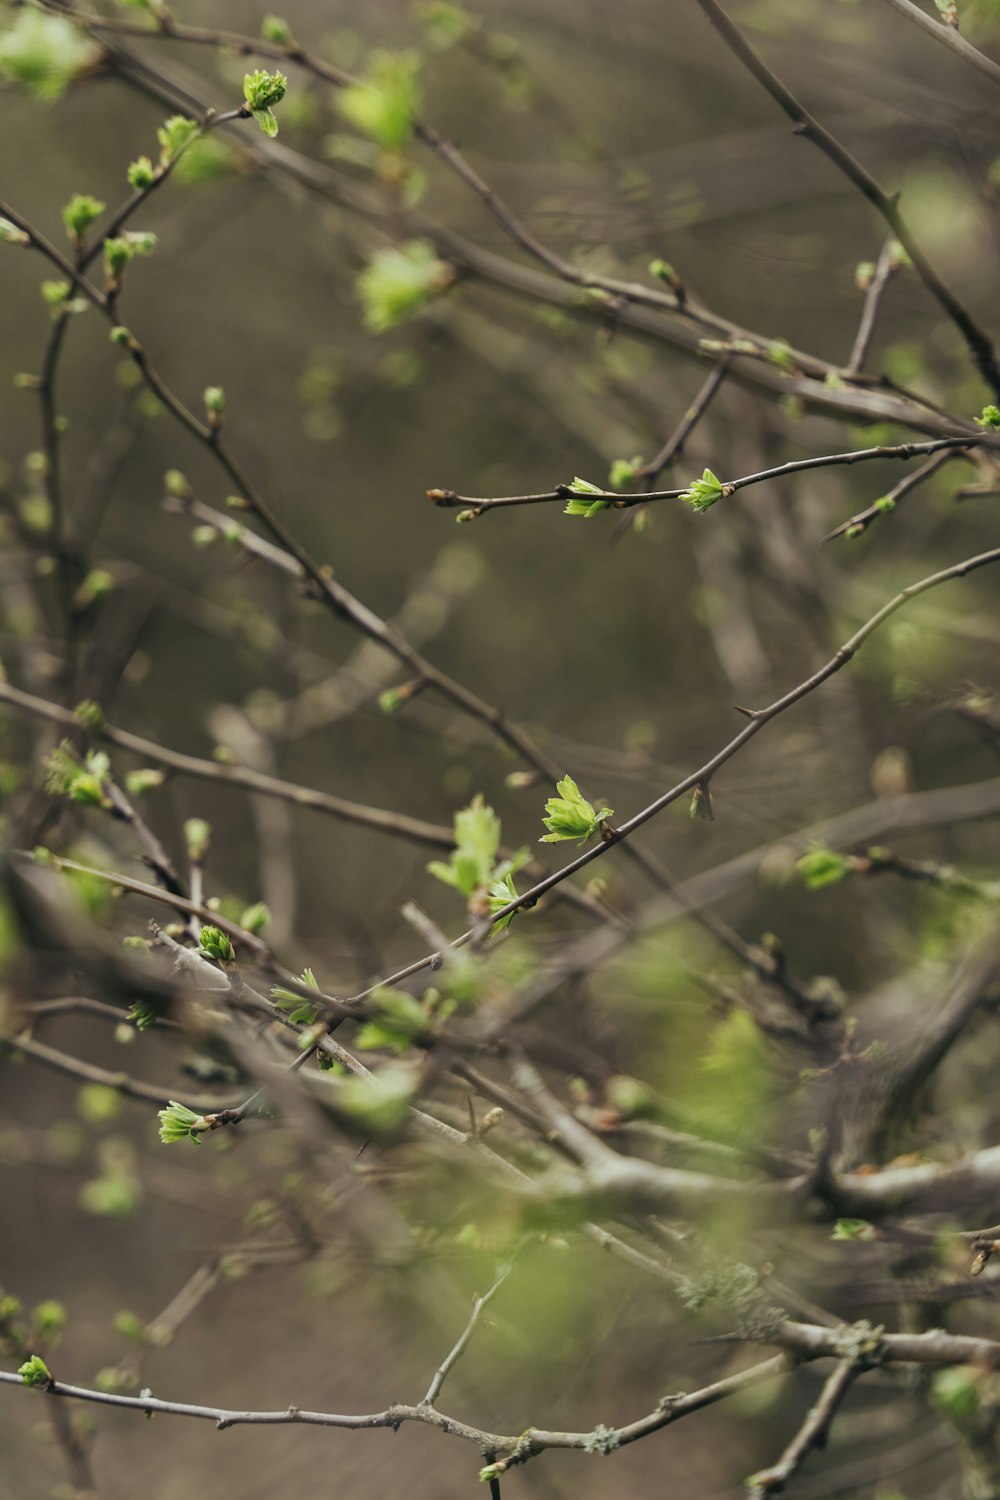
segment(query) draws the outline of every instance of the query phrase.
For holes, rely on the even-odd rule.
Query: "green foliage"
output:
[[[210,426],[218,427],[225,412],[225,396],[223,388],[219,386],[208,386],[203,393],[203,399]]]
[[[663,258],[657,258],[649,262],[648,269],[650,275],[670,286],[678,296],[683,293],[683,285],[674,267]]]
[[[404,1124],[419,1087],[419,1074],[406,1064],[394,1063],[383,1067],[371,1080],[358,1077],[350,1077],[338,1084],[335,1097],[337,1108],[350,1119],[366,1134],[388,1136],[397,1133]]]
[[[225,964],[235,960],[235,952],[228,936],[219,927],[212,925],[203,925],[200,931],[200,946],[199,950],[203,955],[220,963]]]
[[[403,992],[382,986],[371,998],[371,1004],[377,1013],[362,1026],[355,1037],[355,1045],[362,1050],[389,1050],[399,1053],[406,1051],[416,1039],[428,1031],[428,1015],[415,998]]]
[[[852,867],[849,858],[823,845],[817,845],[804,853],[797,861],[796,867],[807,887],[811,890],[817,890],[840,882],[850,874]]]
[[[990,431],[1000,430],[1000,408],[993,404],[989,404],[983,407],[981,416],[975,419],[976,423],[983,428]]]
[[[939,1370],[935,1373],[931,1387],[931,1395],[934,1405],[950,1420],[959,1425],[968,1422],[976,1416],[980,1402],[980,1371],[966,1366]]]
[[[43,101],[54,101],[75,78],[95,66],[101,55],[100,48],[67,19],[25,7],[0,37],[0,74],[25,87]]]
[[[714,1028],[701,1061],[700,1077],[696,1074],[690,1081],[690,1106],[692,1121],[712,1133],[731,1138],[737,1136],[744,1138],[752,1132],[763,1131],[773,1095],[773,1075],[764,1038],[754,1019],[744,1010],[734,1009]]]
[[[193,862],[200,863],[204,862],[211,840],[211,826],[202,818],[192,818],[185,821],[184,826],[184,834],[188,855]]]
[[[145,1344],[145,1325],[135,1314],[128,1311],[122,1310],[116,1314],[113,1320],[114,1330],[123,1337],[136,1344],[141,1346]]]
[[[58,1300],[46,1299],[36,1305],[32,1312],[33,1333],[45,1343],[47,1347],[54,1347],[58,1344],[61,1333],[67,1321],[66,1309]]]
[[[166,779],[166,773],[163,769],[155,768],[141,768],[127,772],[125,779],[126,789],[129,795],[134,797],[144,795],[161,787]]]
[[[570,485],[566,487],[571,493],[564,511],[566,515],[590,518],[611,505],[611,498],[587,499],[576,497],[605,497],[608,492],[579,477],[575,477]]]
[[[290,26],[284,19],[274,14],[265,14],[261,23],[261,36],[266,40],[276,45],[287,46],[292,42],[292,34]]]
[[[230,174],[236,169],[238,158],[236,150],[216,133],[209,135],[201,135],[194,139],[183,153],[174,170],[174,181],[186,186],[194,186],[215,181]]]
[[[273,139],[278,133],[278,124],[273,112],[273,106],[279,103],[287,94],[287,77],[277,70],[272,74],[261,68],[244,77],[244,96],[253,116],[266,136]]]
[[[433,861],[427,865],[428,872],[463,895],[473,915],[497,911],[517,896],[512,877],[530,858],[527,850],[522,848],[511,859],[497,860],[501,834],[500,820],[481,794],[477,794],[469,805],[454,815],[455,848],[448,863]],[[496,925],[495,932],[505,927],[512,918],[512,913]]]
[[[167,119],[157,130],[157,137],[160,148],[160,165],[166,166],[183,151],[200,132],[201,128],[196,121],[182,115],[176,115]]]
[[[501,823],[493,809],[486,804],[482,794],[477,794],[469,805],[454,815],[455,848],[448,864],[438,861],[429,862],[427,869],[436,878],[460,891],[464,896],[469,897],[478,889],[487,886],[493,877],[494,862],[501,838]]]
[[[26,246],[30,244],[30,236],[24,231],[18,228],[13,222],[0,216],[0,243],[7,243],[20,246]]]
[[[430,0],[416,8],[416,14],[422,25],[427,42],[436,49],[445,50],[459,44],[479,29],[481,23],[460,5],[449,0]]]
[[[643,460],[640,455],[636,455],[631,459],[618,458],[612,461],[609,473],[609,483],[613,489],[620,491],[627,491],[632,489],[636,482],[643,465]]]
[[[702,513],[716,503],[726,492],[724,485],[710,469],[705,468],[702,478],[692,482],[681,498],[692,506],[696,512]]]
[[[300,995],[282,986],[274,986],[271,991],[271,998],[279,1009],[289,1012],[289,1019],[292,1023],[310,1026],[316,1022],[319,1014],[319,1008],[307,1001]],[[319,991],[319,985],[311,968],[305,968],[300,977],[301,983],[314,990]]]
[[[75,243],[81,242],[87,230],[100,216],[106,210],[106,204],[88,194],[74,193],[62,210],[62,216],[69,238]]]
[[[515,885],[512,870],[490,883],[488,906],[491,916],[495,914],[513,901],[517,900],[519,895]],[[516,913],[509,912],[494,923],[491,930],[494,935],[508,927]]]
[[[88,608],[112,592],[115,587],[115,576],[106,569],[91,569],[82,581],[73,598],[74,606],[80,610]]]
[[[149,155],[141,155],[130,164],[127,171],[127,179],[130,186],[136,190],[144,190],[149,188],[155,180],[156,173]]]
[[[401,151],[410,140],[414,119],[420,104],[421,92],[419,80],[420,58],[414,51],[377,51],[372,55],[367,72],[358,83],[343,90],[339,97],[340,112],[356,129],[388,151]]]
[[[147,256],[153,253],[157,242],[157,237],[154,232],[144,231],[126,231],[123,237],[133,255]]]
[[[363,307],[363,319],[366,327],[376,335],[387,331],[418,312],[450,285],[454,277],[453,269],[438,257],[433,245],[425,239],[414,239],[399,247],[389,248],[376,252],[357,279],[357,291]]]
[[[123,235],[104,240],[104,254],[105,268],[109,278],[118,278],[133,258],[133,250]]]
[[[83,805],[109,808],[111,803],[104,789],[104,783],[110,773],[110,760],[104,752],[89,751],[82,766],[77,759],[69,741],[63,741],[46,760],[45,786],[51,795],[67,797]]]
[[[98,1083],[88,1083],[81,1088],[77,1096],[76,1105],[78,1113],[90,1125],[96,1128],[104,1127],[112,1123],[119,1117],[122,1107],[122,1099],[117,1090]]]
[[[200,1135],[211,1128],[210,1123],[202,1116],[176,1101],[171,1101],[168,1106],[158,1112],[160,1122],[159,1135],[162,1143],[169,1144],[188,1139],[200,1145]]]
[[[567,775],[557,785],[557,796],[548,799],[545,805],[546,816],[542,820],[549,832],[540,838],[539,842],[556,842],[575,839],[580,845],[600,831],[602,822],[613,815],[613,809],[606,807],[596,810],[591,803],[584,798],[573,778]]]
[[[842,1218],[837,1220],[831,1235],[833,1241],[852,1241],[873,1238],[873,1232],[870,1222],[860,1219]]]
[[[57,307],[69,299],[72,292],[72,283],[67,280],[44,280],[41,284],[41,291],[43,299],[50,306]]]
[[[255,934],[259,933],[271,919],[271,912],[264,902],[257,902],[245,908],[240,918],[240,926]]]
[[[45,1388],[52,1384],[53,1378],[44,1360],[39,1355],[33,1355],[19,1367],[18,1372],[24,1385]]]
[[[138,1001],[131,1005],[127,1013],[127,1017],[138,1030],[143,1031],[154,1026],[159,1017],[156,1009],[150,1002]]]

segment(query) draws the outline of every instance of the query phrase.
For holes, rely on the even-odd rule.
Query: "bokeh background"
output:
[[[372,254],[403,236],[388,190],[346,157],[335,93],[293,71],[279,143],[323,162],[386,203],[383,220],[342,208],[253,165],[233,132],[214,173],[171,181],[135,223],[158,234],[157,252],[131,269],[122,312],[175,390],[196,409],[206,384],[226,388],[228,436],[286,524],[376,611],[403,618],[433,660],[500,706],[622,816],[638,809],[733,733],[733,703],[762,703],[801,680],[898,587],[990,544],[996,498],[954,500],[970,469],[951,465],[854,544],[822,537],[901,478],[898,464],[826,471],[748,490],[703,517],[666,503],[616,543],[614,516],[572,522],[555,506],[509,510],[461,527],[423,498],[431,485],[479,496],[545,490],[578,474],[601,485],[614,458],[653,455],[693,398],[710,366],[656,341],[465,278],[415,318],[378,337],[364,327],[356,280]],[[302,44],[353,70],[376,48],[420,50],[425,113],[544,239],[574,261],[637,280],[663,255],[714,310],[833,362],[847,361],[861,307],[854,266],[878,256],[883,226],[727,54],[693,4],[490,1],[469,8],[474,25],[449,47],[409,4],[292,0],[283,12]],[[225,1404],[363,1410],[419,1396],[489,1273],[491,1227],[462,1239],[470,1204],[439,1189],[435,1296],[415,1273],[371,1264],[344,1233],[307,1260],[243,1273],[226,1255],[309,1187],[294,1148],[278,1131],[211,1143],[196,1163],[156,1143],[154,1112],[6,1057],[0,1060],[0,1284],[28,1302],[58,1297],[70,1314],[58,1374],[81,1382],[133,1360],[115,1315],[153,1319],[201,1264],[223,1267],[218,1284],[169,1347],[143,1353],[141,1381],[157,1394]],[[280,776],[443,823],[478,790],[501,812],[507,842],[534,844],[545,787],[509,785],[514,760],[430,694],[387,716],[376,696],[398,676],[343,625],[231,549],[193,545],[190,520],[163,511],[163,471],[179,467],[209,504],[227,498],[209,458],[133,390],[94,313],[73,321],[61,376],[68,503],[86,506],[95,449],[109,440],[121,459],[114,488],[84,512],[92,563],[115,581],[92,622],[124,645],[100,699],[114,721],[183,751],[229,753]],[[833,975],[851,997],[875,994],[901,971],[938,983],[969,918],[936,896],[879,882],[818,897],[791,881],[783,835],[891,793],[993,777],[997,754],[953,704],[999,684],[994,582],[985,573],[906,611],[838,678],[744,752],[714,785],[714,823],[671,809],[647,840],[676,874],[691,875],[768,845],[767,878],[742,880],[719,909],[749,940],[774,929],[800,973]],[[1000,139],[991,84],[876,2],[753,0],[732,11],[775,68],[903,203],[925,250],[987,326],[995,319]],[[447,1409],[502,1431],[623,1421],[720,1368],[699,1321],[574,1239],[530,1251],[448,1388]],[[462,912],[426,874],[424,852],[330,820],[178,779],[149,815],[173,849],[183,817],[210,819],[212,894],[272,907],[271,939],[290,963],[347,990],[419,952],[399,909],[411,897],[452,930]],[[476,1455],[416,1427],[393,1436],[149,1422],[99,1410],[95,1455],[102,1497],[370,1496],[471,1494]],[[128,162],[152,147],[164,108],[105,76],[75,83],[52,104],[0,87],[1,193],[60,243],[59,208],[76,191],[118,203]],[[578,1454],[547,1456],[504,1480],[504,1495],[723,1497],[780,1448],[816,1385],[808,1371],[798,1384],[751,1395],[598,1464]],[[701,938],[675,924],[559,1003],[558,1018],[623,1073],[641,1070],[688,1104],[704,1085],[705,1003],[680,964],[726,969]],[[707,465],[723,476],[883,438],[728,384],[669,482],[685,483]],[[903,272],[887,293],[871,366],[970,417],[988,397],[915,275]],[[48,323],[38,259],[2,247],[0,449],[7,492],[30,498],[37,403],[13,378],[37,367]],[[858,1493],[947,1494],[946,1440],[878,1383],[839,1423],[827,1467],[898,1451],[905,1474]],[[59,699],[63,656],[21,585],[33,562],[7,534],[0,639],[8,678]],[[65,1474],[39,1406],[11,1391],[0,1400],[0,1497],[55,1494]],[[129,1051],[100,1022],[70,1018],[45,1024],[46,1041],[171,1087],[184,1081],[178,1047],[151,1037]],[[428,153],[411,151],[426,178],[418,211],[502,256],[519,257],[480,203]],[[174,81],[222,109],[240,102],[244,60],[197,47],[139,45]],[[989,1137],[995,1044],[981,1037],[947,1082],[966,1146]],[[901,837],[893,847],[995,875],[995,828],[986,820]],[[0,730],[9,767],[26,766],[44,733],[5,711]],[[981,2],[963,8],[964,28],[986,51],[1000,49],[1000,8]],[[187,19],[258,34],[253,5],[206,3]],[[68,826],[78,852],[110,862],[107,829],[88,819]],[[406,1154],[389,1172],[415,1221],[429,1212]],[[605,892],[625,909],[645,893],[617,856]],[[360,707],[346,714],[316,684],[361,680]],[[135,933],[154,909],[103,910],[98,920]],[[540,944],[576,928],[581,918],[552,913]],[[961,1326],[988,1331],[982,1303]],[[820,1275],[829,1231],[811,1249]]]

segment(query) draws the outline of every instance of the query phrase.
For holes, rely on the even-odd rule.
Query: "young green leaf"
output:
[[[55,100],[74,78],[96,66],[101,58],[101,47],[67,19],[26,6],[0,37],[0,74],[24,87],[44,102]]]
[[[609,473],[609,483],[614,490],[621,491],[627,491],[633,488],[639,476],[643,466],[643,459],[639,454],[630,459],[619,458],[612,461]]]
[[[796,866],[809,890],[818,890],[841,881],[851,873],[851,862],[847,857],[823,845],[817,845],[802,855],[798,860]]]
[[[710,469],[706,468],[701,479],[693,481],[681,498],[690,504],[696,512],[702,513],[716,503],[725,493],[725,486]]]
[[[47,1387],[52,1384],[53,1377],[44,1360],[39,1355],[33,1355],[19,1367],[18,1372],[24,1385],[38,1387]]]
[[[416,1039],[426,1033],[428,1028],[428,1016],[417,1000],[405,993],[386,987],[377,990],[371,998],[372,1007],[378,1012],[362,1026],[355,1038],[355,1043],[361,1050],[389,1050],[399,1053],[406,1051]]]
[[[75,243],[79,243],[92,223],[96,221],[105,210],[106,204],[88,194],[74,193],[62,210],[62,216],[70,239]]]
[[[600,832],[603,821],[612,816],[614,810],[606,806],[596,811],[591,803],[584,798],[574,780],[568,774],[557,785],[558,796],[549,798],[545,805],[546,816],[542,820],[549,832],[541,838],[540,842],[555,842],[574,839],[581,845],[594,834]]]
[[[605,497],[608,493],[599,487],[579,477],[575,477],[567,488],[571,493],[564,511],[566,515],[590,518],[610,505],[613,497],[593,499],[577,498],[581,497]]]
[[[393,52],[377,51],[372,56],[364,79],[340,92],[338,103],[341,113],[357,130],[371,138],[384,149],[399,152],[410,140],[414,119],[420,104],[421,92],[419,81],[420,61],[418,54],[412,51]]]
[[[204,925],[200,931],[200,952],[205,956],[223,964],[231,962],[235,959],[235,952],[228,936],[219,927],[212,925]]]
[[[185,148],[201,131],[197,122],[182,115],[176,115],[167,119],[162,126],[157,128],[157,137],[160,147],[160,163],[165,166],[181,153]]]
[[[200,1135],[211,1129],[211,1124],[205,1117],[196,1113],[184,1105],[172,1101],[157,1113],[160,1121],[159,1132],[161,1143],[170,1144],[187,1138],[200,1146]]]
[[[289,1013],[289,1020],[294,1024],[309,1026],[315,1024],[319,1015],[319,1007],[312,1004],[295,992],[281,986],[274,986],[271,991],[271,997],[278,1008]],[[319,985],[311,968],[305,968],[300,977],[300,982],[312,989],[319,991]]]
[[[364,324],[372,332],[378,334],[393,328],[422,309],[433,297],[446,289],[454,279],[454,270],[438,257],[433,245],[427,240],[415,239],[401,246],[377,251],[357,279],[357,291],[363,307]]]

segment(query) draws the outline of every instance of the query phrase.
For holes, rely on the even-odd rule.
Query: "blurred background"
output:
[[[157,233],[156,253],[131,267],[121,312],[173,389],[197,412],[205,385],[225,387],[227,437],[285,525],[367,605],[404,625],[432,660],[501,709],[624,819],[731,737],[736,703],[762,706],[810,673],[898,588],[995,542],[995,494],[955,500],[976,471],[952,462],[854,542],[822,538],[904,477],[900,463],[825,470],[747,489],[703,516],[666,501],[621,536],[616,513],[571,521],[557,504],[500,511],[463,526],[424,499],[434,485],[476,497],[544,491],[577,475],[604,486],[614,459],[652,458],[692,402],[712,363],[615,324],[466,276],[385,333],[367,326],[357,279],[381,250],[412,237],[420,215],[509,260],[526,263],[475,195],[416,143],[395,164],[367,148],[324,85],[292,69],[277,145],[323,165],[344,198],[368,196],[378,212],[359,212],[255,162],[256,127],[220,133],[150,201],[132,227]],[[0,1059],[0,1285],[29,1304],[56,1297],[69,1313],[57,1373],[86,1385],[99,1369],[181,1400],[358,1411],[420,1397],[508,1230],[471,1190],[426,1183],[404,1148],[384,1168],[412,1222],[425,1224],[435,1277],[373,1264],[339,1231],[313,1252],[240,1259],[252,1236],[282,1248],[318,1213],[296,1147],[275,1130],[213,1140],[196,1161],[156,1143],[154,1110],[7,1056]],[[695,6],[638,0],[428,6],[292,0],[282,13],[303,46],[358,74],[378,48],[418,54],[424,113],[543,241],[576,264],[649,285],[648,262],[664,257],[710,308],[767,338],[846,364],[862,307],[855,267],[879,256],[883,224],[728,55]],[[114,722],[181,751],[226,757],[346,797],[442,823],[480,791],[502,816],[505,843],[536,848],[545,785],[510,783],[518,762],[431,692],[387,714],[378,694],[401,680],[392,663],[269,570],[162,507],[164,470],[181,469],[202,501],[225,508],[218,469],[139,389],[93,310],[71,322],[60,378],[67,502],[99,579],[81,612],[93,692]],[[941,893],[881,881],[810,893],[795,878],[790,834],[879,799],[996,777],[996,742],[973,711],[999,689],[994,580],[985,572],[904,610],[837,679],[758,738],[713,784],[714,822],[690,819],[684,801],[648,828],[647,845],[685,878],[758,850],[717,908],[750,942],[773,930],[798,973],[832,976],[850,999],[882,1003],[890,1024],[938,985],[976,916]],[[995,322],[1000,138],[991,84],[876,0],[752,0],[730,8],[770,64],[902,203],[927,255],[985,325]],[[702,1321],[573,1237],[529,1249],[446,1391],[445,1409],[499,1431],[623,1422],[721,1370]],[[185,817],[212,823],[209,889],[235,910],[266,900],[270,941],[295,971],[311,964],[331,991],[350,990],[424,951],[399,909],[413,898],[450,932],[461,930],[461,902],[426,874],[426,851],[280,804],[178,778],[149,803],[149,818],[173,852]],[[96,1411],[95,1465],[102,1497],[380,1496],[402,1484],[414,1498],[473,1493],[476,1454],[414,1426],[395,1435],[237,1429]],[[703,935],[673,923],[559,1000],[550,1015],[621,1073],[641,1072],[683,1112],[716,1097],[718,1128],[778,1120],[771,1082],[726,1111],[701,1069],[717,1022],[689,971],[728,972]],[[1,195],[61,245],[60,208],[75,191],[118,204],[128,163],[154,146],[166,108],[118,77],[96,75],[42,100],[11,79],[0,91]],[[726,1497],[781,1448],[817,1389],[809,1370],[597,1463],[582,1454],[547,1455],[504,1480],[504,1495]],[[906,439],[903,428],[851,426],[727,381],[664,485],[681,487],[708,466],[724,479],[805,455]],[[37,370],[48,325],[40,258],[0,246],[0,457],[4,492],[25,515],[37,501],[38,401],[14,377]],[[861,1494],[949,1494],[948,1444],[918,1402],[874,1381],[843,1418],[817,1472],[868,1463]],[[869,368],[968,418],[989,400],[956,333],[909,269],[888,287]],[[33,588],[37,563],[9,525],[0,564],[0,640],[7,679],[57,702],[66,694],[65,653]],[[0,1497],[70,1493],[41,1405],[12,1391],[0,1400]],[[191,1058],[156,1033],[129,1048],[101,1022],[77,1015],[45,1022],[46,1042],[170,1088],[190,1085]],[[246,59],[209,48],[122,39],[184,93],[223,110],[241,102]],[[980,1034],[941,1083],[963,1149],[990,1140],[996,1043]],[[891,838],[892,848],[996,879],[996,826],[969,818]],[[45,842],[142,877],[143,866],[96,816],[50,825]],[[127,1314],[147,1326],[202,1266],[212,1287],[168,1348],[129,1343]],[[8,796],[34,775],[49,732],[5,709],[0,724]],[[142,932],[154,908],[83,891],[90,914],[117,933]],[[650,893],[617,854],[602,866],[605,899],[627,912]],[[259,35],[258,9],[229,0],[177,18]],[[552,909],[517,953],[522,965],[587,922]],[[963,5],[963,30],[985,51],[1000,55],[1000,6]],[[832,1248],[822,1227],[801,1254],[820,1283]],[[977,1302],[953,1326],[995,1333]],[[0,9],[0,53],[23,11]],[[838,1493],[807,1477],[797,1494]]]

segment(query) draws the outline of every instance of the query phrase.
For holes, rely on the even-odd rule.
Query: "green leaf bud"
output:
[[[223,964],[235,961],[235,951],[228,935],[219,928],[213,925],[204,925],[200,931],[200,953]]]
[[[619,458],[612,461],[609,473],[609,483],[614,490],[625,491],[632,489],[638,478],[643,465],[642,457],[637,455],[630,459]]]
[[[122,235],[104,241],[104,263],[107,276],[113,283],[117,281],[133,257],[134,251],[127,238]]]
[[[199,863],[204,861],[211,841],[211,829],[209,823],[200,818],[187,819],[184,825],[184,834],[189,858],[193,861]]]
[[[575,839],[580,845],[600,830],[604,820],[612,816],[613,810],[607,806],[597,810],[584,798],[574,780],[568,774],[557,785],[558,796],[548,799],[545,805],[546,815],[542,822],[549,832],[541,838],[540,842],[556,842]]]
[[[158,1112],[160,1141],[168,1145],[187,1138],[200,1146],[200,1135],[212,1128],[210,1122],[203,1116],[183,1105],[172,1100],[168,1106]]]
[[[196,122],[182,115],[177,115],[168,119],[157,131],[157,136],[160,146],[160,163],[165,165],[182,152],[187,145],[200,133],[200,127]]]
[[[30,236],[7,218],[0,217],[0,243],[6,243],[18,246],[25,246],[30,244]]]
[[[131,796],[139,796],[144,795],[161,787],[166,779],[166,770],[155,768],[141,768],[127,772],[125,779],[127,792]]]
[[[193,491],[189,481],[182,471],[175,469],[169,469],[164,476],[164,484],[167,494],[182,499],[189,499],[193,497]]]
[[[269,909],[265,903],[257,902],[245,908],[240,919],[240,926],[255,934],[259,933],[270,920],[271,916]]]
[[[703,513],[727,493],[727,489],[712,471],[706,468],[701,479],[693,481],[681,497],[698,513]]]
[[[19,1367],[18,1372],[24,1385],[37,1387],[48,1388],[53,1382],[53,1378],[44,1360],[39,1355],[33,1355]]]
[[[219,386],[209,386],[204,390],[203,397],[207,419],[210,427],[214,430],[220,428],[225,409],[225,398],[223,388]]]
[[[612,504],[612,497],[595,499],[577,497],[603,497],[608,495],[607,491],[579,477],[575,477],[570,485],[564,487],[569,499],[563,513],[572,516],[578,516],[589,519]]]
[[[146,155],[141,155],[130,164],[127,171],[127,179],[129,184],[133,189],[143,191],[152,186],[156,179],[156,171],[150,157]]]
[[[850,859],[824,845],[817,845],[802,855],[797,862],[797,869],[809,890],[816,890],[840,882],[851,873],[852,867]]]
[[[287,46],[292,43],[292,32],[287,22],[282,18],[273,14],[264,14],[261,25],[261,34],[264,39],[276,45]]]
[[[62,217],[70,239],[77,244],[81,241],[87,230],[100,216],[105,210],[106,204],[88,194],[75,193],[62,210]]]
[[[67,280],[46,280],[41,283],[41,293],[44,301],[50,306],[56,308],[68,301],[72,294],[72,283]]]

